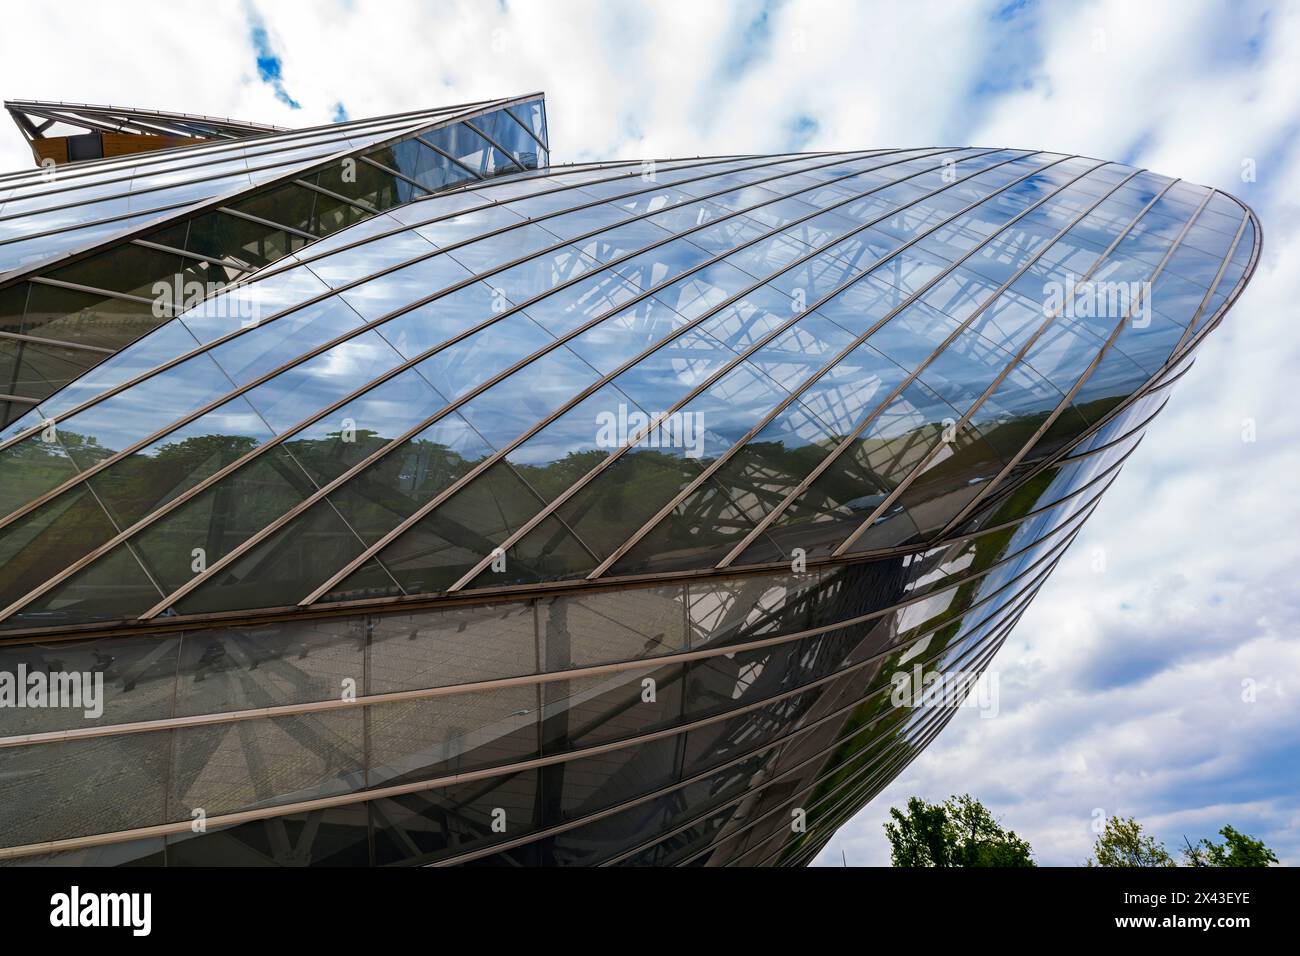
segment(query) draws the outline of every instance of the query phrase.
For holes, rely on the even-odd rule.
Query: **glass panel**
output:
[[[94,491],[120,528],[126,528],[271,438],[273,434],[245,399],[240,396],[166,435],[88,480]]]
[[[144,438],[168,423],[172,418],[159,416],[159,409],[166,409],[166,416],[177,417],[188,413],[232,391],[232,384],[208,355],[197,355],[165,371],[158,373],[60,422],[57,428],[60,438],[82,470]]]
[[[0,623],[0,628],[46,627],[128,617],[141,613],[162,597],[144,572],[136,558],[125,545],[121,545]]]
[[[282,433],[401,363],[401,357],[376,331],[371,330],[337,345],[315,357],[290,368],[245,393],[247,399],[277,433]]]
[[[335,506],[368,545],[373,544],[419,508],[487,458],[494,450],[458,415],[452,413],[443,416],[352,478],[341,488],[330,494]],[[324,465],[313,462],[307,467],[321,467],[326,471],[343,471],[339,464]],[[379,583],[370,585],[391,589],[393,582],[381,573]]]
[[[216,347],[208,353],[236,384],[245,385],[329,341],[359,327],[362,323],[357,314],[338,298],[330,298],[301,308],[275,321],[258,326]]]
[[[272,449],[230,474],[138,533],[132,540],[154,579],[168,594],[208,568],[316,490],[304,472],[281,447]]]
[[[786,551],[801,546],[809,557],[826,555],[875,510],[895,487],[915,467],[942,434],[946,423],[954,423],[960,415],[922,384],[913,381],[772,523],[768,533]],[[783,559],[786,553],[774,553],[771,546],[758,539],[738,559],[739,564],[763,563]]]
[[[295,602],[362,551],[363,544],[345,523],[328,500],[322,499],[180,600],[176,606],[182,613],[203,613],[223,610],[284,606]]]
[[[446,401],[412,368],[401,373],[364,393],[297,432],[284,445],[318,485],[324,485],[441,409]]]
[[[340,293],[342,299],[355,309],[365,321],[372,321],[393,311],[434,295],[452,285],[470,279],[470,273],[446,255],[439,255],[403,267]]]

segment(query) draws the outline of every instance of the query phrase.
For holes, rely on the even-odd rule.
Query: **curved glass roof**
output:
[[[1119,164],[1032,150],[930,148],[557,167],[477,184],[396,208],[331,236],[165,323],[0,431],[0,627],[35,628],[106,619],[237,612],[282,606],[749,567],[924,547],[958,528],[989,499],[1080,439],[1135,392],[1182,361],[1242,287],[1256,259],[1260,232],[1252,214],[1227,194]]]

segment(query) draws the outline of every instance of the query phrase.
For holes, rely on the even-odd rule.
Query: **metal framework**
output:
[[[283,127],[233,119],[192,114],[76,103],[17,99],[4,101],[4,107],[29,142],[50,136],[52,128],[67,127],[87,132],[115,132],[200,139],[236,139],[252,135],[289,131]]]

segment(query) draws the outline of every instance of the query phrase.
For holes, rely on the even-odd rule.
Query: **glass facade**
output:
[[[544,111],[514,103],[415,138],[477,173],[292,249],[115,352],[0,431],[0,670],[99,669],[105,684],[104,716],[93,721],[51,710],[0,713],[0,861],[115,863],[694,865],[806,864],[841,822],[883,788],[953,715],[953,701],[897,702],[898,675],[978,674],[991,658],[1253,270],[1261,239],[1255,215],[1226,194],[1116,163],[1028,150],[889,150],[546,167]],[[291,203],[264,193],[266,217]]]

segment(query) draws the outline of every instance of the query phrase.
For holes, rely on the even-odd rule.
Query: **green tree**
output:
[[[1208,839],[1203,839],[1196,845],[1188,844],[1183,854],[1186,866],[1205,867],[1266,867],[1279,862],[1274,852],[1263,843],[1226,825],[1219,832],[1224,838],[1224,843],[1217,844]]]
[[[1085,862],[1088,867],[1171,867],[1176,865],[1162,843],[1149,836],[1143,834],[1141,825],[1132,817],[1124,821],[1113,815],[1107,822],[1103,832],[1094,843],[1094,856]]]
[[[891,846],[891,862],[896,867],[1010,867],[1034,866],[1030,844],[1011,831],[1004,830],[984,805],[967,794],[953,797],[941,804],[929,804],[915,796],[908,800],[906,814],[897,808],[890,808],[891,821],[883,825]]]

